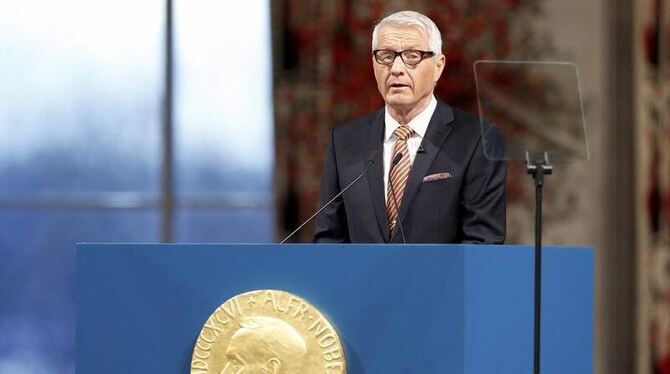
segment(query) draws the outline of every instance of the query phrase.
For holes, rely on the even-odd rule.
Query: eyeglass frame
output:
[[[389,49],[379,49],[371,51],[376,62],[381,65],[387,66],[391,66],[399,56],[402,62],[406,65],[411,66],[416,66],[428,57],[434,57],[436,54],[432,51],[426,51],[410,49],[401,51],[396,51]],[[413,64],[407,63],[404,59],[402,54],[406,52],[416,52],[420,53],[421,57],[417,63]],[[377,53],[381,51],[386,51],[394,53],[394,58],[390,63],[386,64],[379,61]]]

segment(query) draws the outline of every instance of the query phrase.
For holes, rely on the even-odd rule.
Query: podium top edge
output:
[[[76,244],[76,249],[81,249],[89,247],[170,247],[174,248],[183,247],[198,247],[202,248],[211,247],[262,247],[293,248],[320,247],[324,248],[349,247],[354,246],[402,248],[403,247],[409,247],[436,248],[440,247],[453,248],[468,248],[473,247],[482,248],[505,249],[523,249],[534,248],[533,245],[515,244],[438,244],[434,243],[428,244],[416,244],[412,243],[404,244],[370,243],[325,243],[321,244],[307,243],[292,243],[288,244],[268,243],[145,243],[122,242],[118,243],[102,242],[82,242]],[[581,245],[547,245],[542,248],[553,250],[558,249],[594,251],[594,247]]]

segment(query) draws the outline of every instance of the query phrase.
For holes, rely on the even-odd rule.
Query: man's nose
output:
[[[405,72],[406,67],[400,55],[397,55],[390,67],[390,70],[391,74],[395,75],[399,75]]]

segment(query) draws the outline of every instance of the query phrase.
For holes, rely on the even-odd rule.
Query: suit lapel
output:
[[[369,171],[367,180],[369,185],[370,193],[374,208],[375,214],[380,231],[387,242],[390,236],[389,231],[388,217],[386,211],[386,206],[383,181],[384,180],[383,169],[384,164],[383,157],[384,112],[383,108],[374,118],[369,129],[366,141],[365,161],[375,152],[374,161]]]
[[[414,198],[420,187],[423,179],[452,129],[448,124],[454,120],[453,109],[442,102],[438,101],[437,107],[430,121],[424,138],[420,145],[425,149],[424,153],[417,154],[412,165],[404,193],[399,212],[399,219],[401,223],[407,214]],[[397,234],[397,229],[393,235]]]

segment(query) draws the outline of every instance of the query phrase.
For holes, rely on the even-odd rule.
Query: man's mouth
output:
[[[390,88],[403,88],[408,87],[408,85],[400,83],[392,83],[391,85],[390,83]]]

